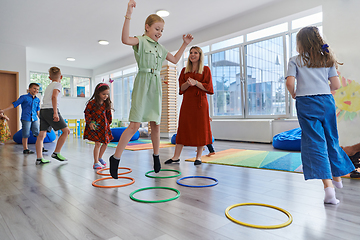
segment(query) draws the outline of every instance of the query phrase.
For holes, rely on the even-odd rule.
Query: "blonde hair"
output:
[[[146,23],[149,27],[150,26],[157,22],[161,22],[165,23],[164,19],[156,14],[152,14],[148,16],[145,22],[145,33],[146,31]]]
[[[194,46],[190,48],[189,53],[191,52],[192,49],[194,49],[198,52],[200,56],[199,55],[199,60],[198,69],[195,71],[200,74],[204,73],[203,72],[204,64],[204,59],[203,52],[201,48],[197,46]],[[186,66],[184,74],[185,73],[192,72],[192,63],[189,58],[190,58],[190,54],[189,54],[188,58],[187,62],[187,66]]]
[[[49,75],[52,80],[58,80],[56,79],[60,78],[61,74],[61,70],[57,67],[51,67],[49,70]]]
[[[342,63],[339,63],[335,58],[334,54],[321,36],[317,27],[309,26],[310,27],[305,27],[300,30],[297,35],[296,38],[299,54],[302,61],[301,65],[306,67],[313,68],[331,67],[335,65],[337,69],[338,64],[342,65]]]

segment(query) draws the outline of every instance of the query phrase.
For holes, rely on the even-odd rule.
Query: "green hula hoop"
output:
[[[168,187],[147,187],[145,188],[141,188],[137,190],[136,190],[130,194],[130,198],[135,201],[146,203],[156,203],[165,202],[177,199],[180,195],[180,191],[176,189]],[[171,190],[176,192],[177,194],[176,196],[168,199],[158,200],[144,200],[138,199],[133,196],[136,193],[144,190],[148,190],[149,189],[166,189]]]
[[[152,178],[170,178],[177,177],[181,175],[181,172],[179,170],[169,169],[162,169],[159,171],[171,171],[179,173],[177,175],[169,176],[153,176],[148,174],[155,171],[153,170],[149,171],[145,173],[145,176]]]

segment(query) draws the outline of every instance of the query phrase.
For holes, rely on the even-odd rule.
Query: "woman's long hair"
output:
[[[104,91],[110,89],[109,85],[105,83],[99,83],[96,87],[94,92],[92,96],[87,102],[88,104],[91,100],[95,99],[96,104],[99,108],[100,106],[100,104],[99,104],[101,100],[99,94]],[[110,97],[109,97],[104,101],[105,105],[105,109],[108,110],[110,110],[112,107],[112,103],[110,99]]]
[[[320,34],[318,28],[313,26],[308,26],[310,27],[305,27],[301,29],[298,33],[296,37],[298,51],[302,61],[299,63],[303,66],[311,68],[318,68],[327,67],[338,66],[338,64],[342,65],[342,63],[339,63],[335,58],[333,53]]]
[[[199,60],[198,69],[195,71],[200,74],[204,73],[203,72],[204,64],[204,59],[203,52],[201,48],[197,46],[194,46],[190,48],[189,52],[189,56],[187,61],[187,65],[184,73],[192,72],[192,62],[190,60],[190,53],[192,49],[195,49],[199,54]]]

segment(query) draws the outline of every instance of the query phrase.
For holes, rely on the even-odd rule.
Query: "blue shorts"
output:
[[[334,97],[330,94],[326,95],[304,96],[296,97],[296,106],[299,124],[302,130],[301,143],[301,156],[305,180],[310,179],[332,179],[332,177],[338,177],[343,176],[354,170],[354,166],[349,158],[339,145],[336,117],[335,104]]]
[[[33,136],[37,137],[39,134],[39,121],[29,121],[21,120],[22,124],[22,138],[29,138],[30,136],[30,129],[32,132]]]

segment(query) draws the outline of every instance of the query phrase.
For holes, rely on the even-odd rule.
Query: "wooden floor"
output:
[[[131,176],[137,181],[132,185],[121,188],[97,188],[92,186],[92,181],[101,177],[92,168],[92,154],[93,146],[80,139],[69,137],[61,153],[70,160],[66,164],[53,159],[51,163],[46,165],[35,165],[35,155],[23,156],[21,145],[12,144],[0,145],[0,239],[32,240],[37,239],[109,239],[113,240],[150,239],[162,240],[185,239],[264,239],[268,240],[277,239],[358,239],[360,222],[360,181],[355,179],[343,179],[344,188],[336,191],[341,203],[335,206],[323,204],[323,188],[320,180],[304,181],[302,174],[210,164],[194,165],[183,160],[195,156],[195,148],[185,147],[179,164],[163,165],[163,168],[180,170],[183,176],[198,175],[208,176],[218,179],[219,185],[208,188],[189,188],[178,185],[175,178],[154,179],[144,176],[145,172],[152,170],[152,150],[124,151],[120,165],[132,168],[132,173],[124,176]],[[284,228],[271,230],[254,229],[237,224],[227,219],[224,213],[228,206],[243,202],[266,203],[282,208],[290,212],[294,219],[292,224]],[[230,211],[231,215],[241,221],[261,225],[279,224],[287,221],[286,215],[270,208],[246,206],[235,208]],[[152,186],[161,186],[177,188],[181,193],[181,197],[173,201],[162,203],[142,203],[131,200],[128,195],[137,189]],[[217,151],[233,148],[274,151],[271,144],[260,144],[216,141],[214,145]],[[166,190],[149,190],[134,194],[137,198],[150,200],[174,197],[176,192]],[[174,148],[162,148],[160,154],[162,163],[172,156]],[[201,179],[183,180],[188,184],[212,184],[211,180]],[[130,180],[110,180],[104,184],[124,184]],[[116,149],[108,148],[105,154],[106,160]],[[44,144],[47,149],[54,150],[54,143]],[[172,175],[163,171],[162,175]],[[48,154],[47,159],[52,159]]]

